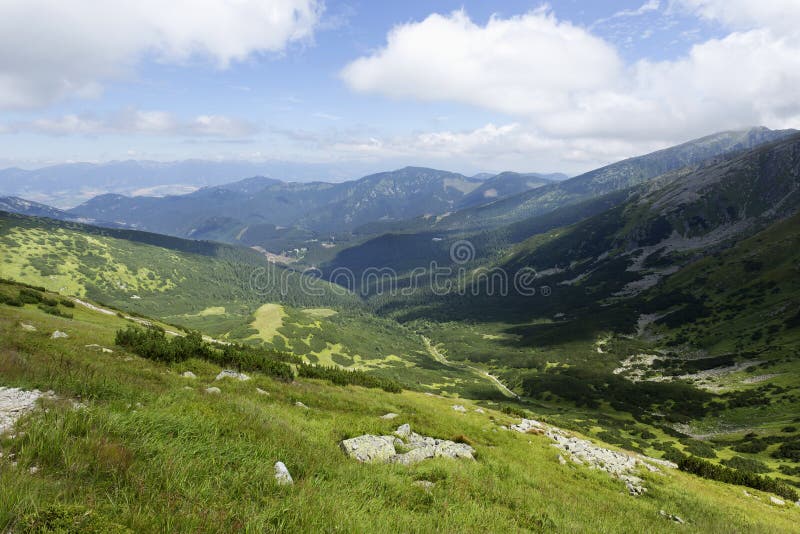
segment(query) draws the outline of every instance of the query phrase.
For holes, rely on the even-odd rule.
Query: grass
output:
[[[283,325],[283,321],[286,316],[283,306],[276,304],[264,304],[255,311],[255,319],[250,325],[259,332],[256,337],[266,342],[272,342],[274,337],[279,334],[279,330]]]
[[[600,472],[573,465],[561,466],[547,437],[517,434],[499,429],[515,420],[484,403],[486,414],[475,413],[472,401],[459,401],[469,409],[466,415],[452,411],[453,400],[407,391],[397,395],[353,386],[337,387],[312,379],[283,384],[254,372],[251,382],[213,381],[220,368],[198,359],[170,365],[144,360],[113,346],[114,332],[129,322],[78,307],[72,320],[46,315],[31,304],[20,309],[0,304],[0,373],[4,385],[55,390],[60,399],[20,421],[18,438],[1,441],[4,454],[0,470],[0,529],[12,527],[21,517],[57,506],[75,505],[139,532],[231,532],[386,531],[418,532],[533,531],[675,532],[680,530],[742,532],[792,532],[800,518],[800,509],[769,506],[765,493],[746,498],[739,487],[708,481],[678,472],[644,475],[650,491],[640,499],[627,495],[622,484]],[[477,462],[433,460],[410,467],[359,464],[344,457],[336,445],[339,440],[364,433],[386,433],[405,421],[420,433],[446,438],[461,436],[477,447]],[[280,460],[287,464],[296,485],[282,488],[273,482],[272,464]],[[687,520],[683,527],[661,518],[661,509]],[[112,354],[87,351],[84,346],[93,343],[115,348]],[[70,334],[68,339],[52,340],[48,334],[57,328]],[[436,483],[429,493],[413,484],[418,479]],[[202,390],[214,383],[223,393],[209,396]],[[390,411],[401,415],[393,421],[382,421],[379,416]],[[37,333],[21,330],[20,321],[37,326]],[[86,407],[77,410],[65,399],[79,399]],[[180,377],[184,370],[194,371],[196,381]],[[14,453],[17,466],[12,468],[7,454]],[[298,400],[310,409],[295,407]]]

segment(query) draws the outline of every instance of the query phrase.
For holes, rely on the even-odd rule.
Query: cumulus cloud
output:
[[[0,5],[0,49],[7,52],[0,55],[0,109],[33,108],[45,105],[65,96],[93,96],[101,93],[103,81],[128,75],[144,55],[163,62],[179,63],[198,58],[212,61],[217,67],[225,68],[232,62],[245,60],[253,54],[280,53],[290,44],[311,38],[320,18],[323,6],[319,0],[141,0],[134,1],[121,0],[5,0]]]
[[[133,135],[175,135],[191,137],[213,137],[239,139],[253,135],[259,131],[257,126],[247,121],[220,115],[201,115],[187,119],[182,119],[169,112],[126,109],[112,115],[101,117],[89,114],[69,114],[54,118],[42,118],[29,121],[21,121],[0,125],[0,133],[30,133],[55,136],[80,135],[92,136],[110,134]]]
[[[779,19],[781,7],[797,12],[800,5],[796,0],[753,1],[741,0],[679,0],[702,16],[737,28],[726,37],[697,44],[684,56],[670,61],[642,60],[626,64],[613,46],[585,29],[559,20],[547,8],[510,18],[493,17],[484,25],[474,23],[463,10],[446,15],[433,14],[422,21],[399,25],[388,34],[386,46],[347,65],[340,74],[351,89],[395,97],[460,102],[507,114],[546,138],[660,142],[681,140],[718,130],[761,124],[782,127],[800,120],[800,32]],[[649,1],[637,11],[655,9],[657,3]],[[735,16],[726,14],[734,3],[740,8]],[[800,17],[783,15],[796,22]]]

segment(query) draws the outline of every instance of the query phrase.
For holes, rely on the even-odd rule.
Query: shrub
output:
[[[387,392],[398,393],[402,391],[401,385],[397,382],[393,380],[368,374],[362,371],[356,370],[346,370],[328,366],[316,365],[302,363],[297,366],[299,376],[307,378],[313,378],[326,380],[337,385],[356,385],[369,388],[380,388]]]
[[[739,456],[735,456],[727,460],[723,460],[722,463],[728,467],[742,471],[752,473],[765,473],[770,471],[770,469],[767,465],[760,461]]]
[[[704,458],[716,458],[716,452],[713,447],[706,443],[702,441],[695,440],[691,440],[685,443],[686,447],[686,451],[696,456]]]
[[[286,362],[300,362],[296,356],[272,350],[266,350],[238,345],[216,345],[204,341],[200,332],[190,332],[185,336],[178,336],[168,339],[164,331],[154,327],[144,329],[134,326],[130,326],[117,332],[115,341],[117,345],[127,348],[136,354],[148,359],[165,362],[180,362],[192,357],[206,360],[221,366],[235,367],[240,371],[259,371],[278,379],[289,381],[293,380],[294,374]]]
[[[774,493],[789,500],[794,501],[798,499],[797,491],[782,482],[765,476],[749,473],[723,466],[718,465],[694,456],[684,456],[678,463],[679,469],[706,478],[732,484],[740,485],[763,491]]]
[[[75,308],[75,303],[71,300],[63,298],[59,300],[59,301],[62,306],[69,308]]]
[[[73,319],[73,315],[69,313],[63,312],[56,306],[49,305],[44,303],[38,305],[38,308],[42,311],[51,315],[52,315],[69,319]]]
[[[38,291],[26,288],[21,288],[19,291],[19,296],[18,300],[25,304],[36,304],[41,302],[44,296]]]

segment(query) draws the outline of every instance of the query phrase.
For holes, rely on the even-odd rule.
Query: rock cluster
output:
[[[341,441],[340,446],[347,455],[361,462],[399,463],[405,465],[410,465],[430,458],[439,457],[458,459],[474,459],[475,450],[467,444],[420,435],[411,431],[409,424],[399,426],[393,435],[376,436],[368,434]]]
[[[649,462],[645,462],[641,456],[636,456],[600,447],[589,441],[566,435],[561,429],[534,420],[522,419],[520,423],[510,426],[512,430],[523,433],[537,433],[544,434],[555,442],[554,446],[566,453],[573,462],[580,464],[586,464],[591,468],[600,469],[624,482],[631,495],[640,495],[646,491],[641,478],[633,474],[638,466],[642,466],[653,473],[660,470]],[[657,463],[671,467],[675,465],[668,462],[662,461]]]
[[[241,381],[246,381],[251,379],[248,375],[231,370],[223,370],[216,376],[215,380],[218,381],[226,378],[230,378],[235,379]]]

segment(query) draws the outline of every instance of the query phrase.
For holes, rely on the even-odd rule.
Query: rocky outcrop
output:
[[[652,461],[645,461],[644,457],[616,451],[598,446],[589,441],[567,435],[563,430],[534,420],[522,419],[520,423],[510,426],[512,430],[522,433],[533,433],[544,434],[555,442],[554,446],[561,450],[574,462],[580,464],[585,464],[590,468],[599,469],[604,471],[624,482],[631,495],[640,495],[646,491],[642,479],[634,474],[638,467],[643,467],[652,472],[660,471],[653,463],[658,463],[665,466],[678,467],[670,462],[653,459],[647,459]]]
[[[10,388],[0,387],[0,435],[6,431],[12,429],[17,419],[35,409],[39,398],[44,397],[51,397],[54,395],[52,391],[44,393],[37,390],[27,391],[16,388]]]
[[[399,426],[393,436],[364,435],[342,441],[340,445],[345,454],[359,461],[364,462],[398,463],[404,465],[411,465],[430,458],[441,457],[456,459],[474,459],[475,450],[467,444],[420,435],[411,431],[410,425],[406,424]]]
[[[246,381],[251,379],[248,375],[231,370],[223,370],[216,376],[215,380],[218,381],[227,378],[235,379],[241,381]]]

